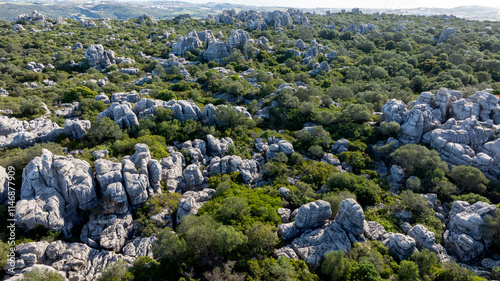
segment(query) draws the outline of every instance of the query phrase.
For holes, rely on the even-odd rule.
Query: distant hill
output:
[[[0,2],[0,20],[15,21],[19,14],[27,14],[35,10],[51,18],[64,17],[68,17],[76,19],[83,18],[94,18],[127,19],[137,17],[143,14],[148,14],[153,15],[158,19],[162,19],[168,17],[173,17],[180,14],[189,14],[193,17],[203,18],[210,14],[216,14],[225,9],[245,10],[270,11],[278,9],[283,11],[286,7],[261,7],[224,3],[213,3],[201,4],[171,1],[156,1],[154,2],[113,2],[97,4],[89,4],[84,2],[80,2],[26,3],[22,3],[18,2],[14,3]],[[480,6],[464,6],[450,9],[436,8],[398,9],[361,9],[363,13],[369,14],[374,13],[390,13],[408,15],[422,15],[426,16],[439,15],[452,15],[463,18],[474,20],[481,20],[500,21],[500,9],[496,8]],[[300,9],[305,11],[323,13],[327,11],[336,12],[342,11],[340,8],[318,8],[314,9]]]

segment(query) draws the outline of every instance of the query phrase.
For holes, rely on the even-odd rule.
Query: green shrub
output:
[[[96,280],[101,281],[130,281],[134,280],[134,278],[133,274],[129,271],[127,262],[123,260],[119,260],[117,261],[107,265],[103,270],[100,277]]]
[[[87,87],[83,86],[78,86],[78,87],[66,90],[63,94],[63,102],[70,103],[70,102],[79,101],[83,99],[94,99],[98,94],[97,92],[93,91]]]
[[[49,271],[38,269],[34,269],[32,270],[27,272],[23,274],[21,278],[18,280],[23,281],[64,281],[65,279],[60,273],[54,270],[55,271]]]

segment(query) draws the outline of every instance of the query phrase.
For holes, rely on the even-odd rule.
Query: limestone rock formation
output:
[[[107,265],[121,259],[132,265],[134,259],[147,251],[137,251],[135,256],[124,255],[104,250],[93,249],[86,245],[81,243],[69,243],[58,240],[49,244],[46,242],[33,242],[16,246],[16,253],[20,255],[19,262],[16,262],[15,277],[19,274],[34,268],[42,268],[45,270],[56,270],[68,280],[89,281],[95,280],[100,276],[101,272]]]
[[[95,185],[92,170],[89,164],[83,160],[75,159],[70,156],[60,156],[54,155],[46,149],[42,149],[42,156],[34,158],[26,167],[23,172],[23,183],[21,189],[21,200],[17,201],[15,218],[17,219],[17,225],[23,229],[34,229],[37,225],[41,225],[53,231],[62,231],[64,235],[69,235],[73,226],[80,221],[79,211],[91,209],[96,206],[98,202],[96,194]]]
[[[337,251],[341,250],[346,254],[351,248],[351,243],[345,232],[339,224],[335,222],[324,228],[320,228],[303,234],[298,238],[293,241],[291,245],[299,257],[307,263],[318,266],[326,253],[333,251]]]
[[[102,119],[103,117],[107,117],[113,120],[122,128],[126,128],[139,125],[138,119],[136,115],[132,109],[132,105],[128,102],[125,101],[120,103],[116,102],[112,103],[110,107],[102,112],[98,116],[98,120]]]
[[[415,240],[411,237],[400,233],[394,233],[390,232],[383,235],[381,240],[383,244],[387,247],[401,260],[403,260],[412,255],[416,250],[416,244]]]
[[[85,224],[81,232],[80,237],[81,241],[93,248],[101,248],[115,252],[119,252],[122,248],[127,240],[131,238],[133,227],[133,221],[131,213],[121,215],[109,214],[111,215],[100,214],[91,216],[89,222]]]
[[[216,190],[213,189],[206,188],[201,191],[196,192],[194,191],[188,191],[183,194],[183,198],[181,199],[178,207],[177,216],[177,222],[179,223],[184,216],[189,215],[196,215],[199,209],[202,205],[212,197]]]
[[[336,215],[335,220],[346,232],[358,237],[364,233],[364,224],[365,216],[362,207],[353,199],[349,198],[342,201],[339,207]]]
[[[438,39],[437,39],[436,43],[442,43],[444,42],[453,36],[456,32],[455,28],[448,28],[444,30],[440,33],[440,35]]]
[[[450,254],[455,256],[459,261],[467,263],[477,260],[486,252],[491,245],[491,241],[486,240],[483,236],[482,228],[485,224],[485,219],[489,216],[494,216],[497,209],[495,205],[491,205],[480,201],[472,205],[463,201],[455,201],[449,214],[448,228],[443,235],[445,247]]]

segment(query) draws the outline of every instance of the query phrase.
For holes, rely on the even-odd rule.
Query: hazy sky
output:
[[[186,0],[189,2],[203,3],[210,2],[231,3],[258,6],[283,6],[290,7],[313,8],[319,7],[332,8],[351,8],[355,7],[364,8],[378,8],[387,9],[410,8],[424,7],[447,8],[451,8],[461,6],[479,5],[500,8],[500,0],[415,0],[411,1],[405,0],[350,0],[346,1],[324,0],[207,0]]]

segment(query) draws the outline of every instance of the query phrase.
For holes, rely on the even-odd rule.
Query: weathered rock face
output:
[[[112,65],[116,63],[116,58],[114,52],[111,50],[104,50],[104,47],[100,44],[96,45],[90,45],[87,49],[85,54],[85,58],[90,68],[95,68],[98,70],[103,70]]]
[[[250,36],[246,31],[239,29],[237,30],[231,30],[231,33],[227,40],[227,45],[230,51],[234,48],[237,48],[242,50],[250,41]]]
[[[220,139],[220,140],[214,137],[210,134],[208,134],[207,137],[207,142],[208,150],[212,155],[217,156],[223,157],[226,153],[229,147],[229,146],[234,145],[234,143],[232,139],[228,137],[229,138],[224,138]]]
[[[130,91],[132,92],[123,93],[125,92],[114,93],[111,98],[111,102],[120,102],[118,103],[125,101],[130,103],[134,103],[138,102],[140,98],[138,93],[135,91]]]
[[[387,233],[382,236],[382,243],[387,247],[401,260],[403,260],[412,255],[416,250],[416,244],[415,240],[411,237],[400,233],[394,233],[390,232],[392,233]]]
[[[106,250],[93,249],[86,245],[81,243],[67,243],[59,240],[49,243],[41,241],[18,245],[15,252],[21,256],[16,264],[15,274],[19,274],[34,268],[41,268],[45,270],[56,270],[68,280],[85,281],[97,280],[101,273],[101,270],[109,264],[121,259],[130,264],[134,261],[136,257],[150,254],[151,244],[154,243],[154,239],[148,238],[143,238],[136,242],[134,239],[132,246],[128,246],[128,255],[117,254]],[[139,248],[135,247],[135,244],[137,244]],[[134,246],[134,251],[130,249]]]
[[[222,62],[222,60],[230,55],[230,52],[228,51],[227,44],[226,42],[217,41],[210,44],[203,54],[203,58],[208,61],[212,60],[216,62]]]
[[[367,238],[371,240],[381,240],[383,236],[383,235],[387,233],[384,227],[380,224],[374,221],[365,221],[364,224],[364,233],[366,237]]]
[[[265,156],[267,160],[274,158],[277,154],[281,152],[287,155],[291,155],[295,152],[292,144],[289,142],[280,138],[272,137],[267,138],[267,143],[260,139],[256,140],[256,146],[260,152],[265,152]]]
[[[91,126],[91,122],[88,120],[76,120],[66,119],[63,131],[68,137],[75,139],[79,139],[83,138],[86,134],[87,131],[90,130]]]
[[[79,210],[86,210],[92,208],[98,204],[97,199],[94,180],[92,170],[89,164],[83,160],[75,159],[70,156],[65,157],[53,155],[50,151],[43,149],[42,156],[34,158],[26,167],[23,172],[23,183],[21,189],[21,200],[16,203],[16,217],[18,226],[24,229],[34,229],[37,225],[41,225],[53,231],[62,231],[65,235],[69,235],[72,227],[79,221]]]
[[[292,239],[296,237],[305,230],[318,228],[325,224],[332,214],[329,203],[322,200],[319,200],[303,205],[299,208],[294,222],[290,223],[282,224],[278,226],[278,233],[284,240],[288,240]]]
[[[215,175],[221,173],[230,173],[236,171],[240,173],[242,177],[244,182],[248,184],[255,184],[261,180],[261,172],[257,161],[253,159],[243,159],[238,156],[226,156],[221,158],[216,156],[211,159],[210,164],[207,168],[211,175]]]
[[[315,75],[323,73],[327,73],[330,72],[330,68],[327,62],[326,61],[322,61],[324,62],[314,64],[313,66],[313,70],[309,73]]]
[[[351,243],[345,232],[339,224],[335,222],[324,228],[320,228],[303,234],[292,242],[292,247],[300,258],[306,262],[313,265],[318,265],[326,253],[333,251],[337,251],[341,250],[345,253],[351,249]]]
[[[179,56],[183,56],[187,51],[193,51],[197,49],[198,48],[203,48],[205,43],[201,40],[200,39],[197,32],[193,31],[191,32],[185,36],[178,36],[177,41],[178,42],[173,43],[172,46],[172,53]]]
[[[395,99],[391,99],[381,108],[381,112],[383,113],[381,120],[382,121],[389,122],[394,121],[401,124],[403,120],[403,114],[406,110],[406,106],[404,102]]]
[[[212,197],[216,190],[213,189],[206,188],[201,191],[197,192],[193,191],[188,191],[183,194],[183,198],[181,199],[178,207],[177,216],[177,223],[179,223],[182,218],[187,215],[196,215],[199,209],[207,201]]]
[[[364,224],[365,216],[362,207],[353,199],[349,198],[342,201],[339,207],[338,211],[336,215],[335,220],[346,232],[358,237],[364,233]]]
[[[77,138],[82,138],[90,128],[90,122],[85,120],[66,120],[65,124],[69,126],[66,128],[61,128],[57,123],[53,122],[45,116],[29,121],[20,121],[13,117],[9,118],[0,114],[0,147],[19,147],[24,148],[38,142],[45,142],[52,141],[61,134],[66,134],[70,137]]]
[[[428,249],[436,253],[437,254],[439,253],[437,245],[435,243],[435,234],[427,229],[427,228],[420,224],[418,224],[414,226],[408,231],[408,236],[412,237],[415,240],[417,249],[419,250]]]
[[[439,37],[436,42],[439,44],[444,42],[453,36],[456,32],[455,28],[447,28],[441,32]]]
[[[113,102],[109,108],[102,112],[98,116],[98,120],[102,119],[103,117],[107,117],[113,120],[122,128],[126,128],[139,125],[138,119],[132,109],[132,105],[126,101],[121,103]]]
[[[357,27],[357,33],[364,34],[369,31],[372,30],[376,30],[376,26],[372,24],[359,24]]]
[[[463,201],[455,201],[449,214],[448,230],[444,234],[444,244],[449,253],[457,258],[460,262],[468,263],[479,259],[489,248],[492,242],[484,239],[482,229],[485,224],[485,219],[489,216],[495,216],[496,206],[479,201],[472,205]]]
[[[96,177],[97,181],[99,182],[103,199],[108,204],[103,204],[103,212],[107,214],[115,213],[116,214],[123,214],[127,212],[129,208],[128,199],[123,184],[122,168],[122,164],[113,162],[104,159],[100,159],[95,161]]]
[[[8,181],[9,176],[6,169],[4,167],[0,166],[0,204],[2,204],[6,201],[8,197],[9,185],[9,179]]]
[[[109,215],[100,214],[91,216],[89,222],[85,224],[80,235],[81,241],[93,248],[101,248],[112,251],[119,252],[122,248],[127,240],[131,238],[133,227],[133,221],[131,213],[120,215],[113,214]]]

